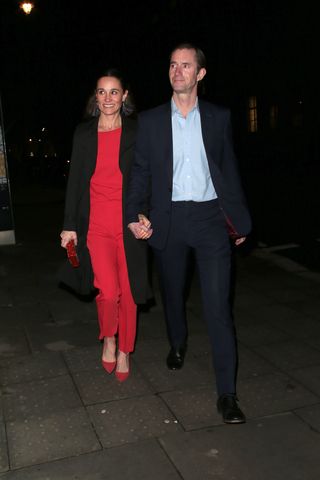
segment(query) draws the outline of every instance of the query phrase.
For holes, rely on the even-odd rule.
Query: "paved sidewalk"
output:
[[[6,480],[150,480],[285,480],[319,480],[320,471],[320,276],[282,259],[277,266],[273,255],[260,249],[248,255],[237,255],[237,277],[234,308],[239,346],[238,397],[248,420],[245,425],[224,425],[215,408],[216,394],[206,329],[202,321],[199,288],[195,277],[188,302],[189,348],[183,371],[169,372],[164,364],[168,346],[156,278],[154,274],[156,304],[140,314],[136,349],[132,357],[132,372],[127,382],[120,384],[100,366],[101,347],[97,339],[97,322],[94,302],[82,301],[57,285],[55,274],[64,256],[58,238],[62,216],[62,200],[37,203],[37,196],[28,204],[19,201],[16,207],[17,245],[0,247],[0,360],[1,364],[0,455],[0,477]]]

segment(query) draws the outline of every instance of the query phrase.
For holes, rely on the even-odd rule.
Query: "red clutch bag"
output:
[[[76,249],[74,242],[74,240],[70,240],[66,246],[67,254],[68,259],[70,263],[73,267],[78,267],[79,265],[79,259],[77,254]]]

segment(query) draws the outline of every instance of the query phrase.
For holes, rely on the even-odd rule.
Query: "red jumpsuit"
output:
[[[106,337],[111,337],[118,333],[118,348],[125,353],[133,352],[136,332],[136,314],[137,308],[132,296],[129,281],[123,241],[122,196],[122,174],[119,167],[119,159],[121,128],[108,132],[98,132],[98,150],[96,167],[90,183],[90,209],[89,226],[87,238],[87,244],[90,254],[94,275],[94,285],[99,291],[96,299],[100,332],[99,339]]]

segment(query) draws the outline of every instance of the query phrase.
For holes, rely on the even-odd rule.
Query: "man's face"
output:
[[[205,68],[201,68],[198,73],[196,54],[195,49],[177,49],[172,53],[170,62],[169,75],[170,82],[174,92],[178,94],[181,93],[191,93],[197,90],[197,82],[203,78],[206,72]]]

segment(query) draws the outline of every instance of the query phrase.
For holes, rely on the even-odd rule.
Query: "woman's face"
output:
[[[113,115],[119,113],[123,102],[124,102],[128,94],[128,90],[124,91],[119,80],[115,77],[110,76],[106,76],[100,78],[97,83],[96,92],[96,97],[97,105],[101,113],[108,115]]]

